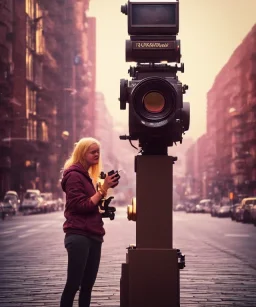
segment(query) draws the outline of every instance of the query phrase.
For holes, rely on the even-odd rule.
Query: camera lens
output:
[[[155,124],[159,127],[164,125],[173,118],[175,114],[177,99],[177,92],[175,87],[163,78],[157,77],[148,77],[139,82],[138,85],[134,87],[131,93],[131,99],[130,99],[136,115],[137,115],[139,120],[143,120],[143,124],[151,127]]]
[[[164,108],[165,104],[165,100],[162,94],[158,92],[154,91],[150,91],[152,92],[148,92],[143,98],[143,103],[146,110],[151,113],[157,113],[161,112]]]

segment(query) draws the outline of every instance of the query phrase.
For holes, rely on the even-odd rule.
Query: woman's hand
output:
[[[102,186],[105,191],[106,191],[110,188],[112,188],[118,185],[118,181],[120,177],[117,173],[112,174],[114,175],[110,175],[112,176],[107,175]]]

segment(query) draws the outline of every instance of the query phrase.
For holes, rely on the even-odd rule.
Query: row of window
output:
[[[39,140],[43,142],[47,142],[49,141],[48,134],[48,127],[46,123],[45,122],[41,122],[39,126],[39,123],[35,120],[29,119],[27,125],[27,139],[30,140]]]
[[[43,19],[40,19],[36,24],[27,14],[26,29],[26,45],[29,49],[34,51],[39,54],[41,54],[44,52],[45,48],[45,42],[43,34]]]
[[[33,82],[40,86],[42,85],[42,63],[39,62],[38,58],[34,55],[33,51],[40,55],[44,50],[43,23],[42,12],[36,0],[26,0],[26,46],[27,44],[26,53],[26,79]],[[30,118],[32,114],[32,116],[37,114],[37,92],[33,90],[28,86],[26,88],[26,116],[29,120],[27,126],[27,139],[31,140],[35,140],[48,141],[48,128],[46,123],[44,122],[39,123],[35,120]]]
[[[45,122],[41,122],[40,126],[38,126],[38,122],[35,120],[30,119],[28,120],[27,131],[27,139],[31,140],[35,140],[38,139],[42,141],[47,142],[48,140],[48,127],[46,123]],[[32,116],[37,114],[37,105],[38,101],[37,96],[37,92],[33,90],[28,86],[26,88],[26,117],[29,118]]]
[[[26,13],[32,18],[34,18],[35,14],[36,1],[34,0],[26,0]]]
[[[33,50],[37,52],[35,53],[43,53],[44,49],[43,24],[44,18],[42,18],[43,16],[43,12],[39,6],[37,1],[33,0],[26,0],[26,39],[27,47]]]
[[[26,49],[26,79],[36,84],[37,86],[42,87],[43,83],[43,65],[39,60],[39,59],[34,57],[33,54],[28,50],[30,49]]]

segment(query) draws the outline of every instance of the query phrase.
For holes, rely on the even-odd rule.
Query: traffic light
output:
[[[229,192],[229,199],[232,200],[234,199],[234,193],[233,192]]]

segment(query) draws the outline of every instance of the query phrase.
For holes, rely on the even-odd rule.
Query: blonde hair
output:
[[[85,154],[89,148],[92,144],[96,144],[100,147],[100,142],[97,140],[91,137],[87,137],[81,139],[76,143],[73,151],[69,158],[65,162],[63,170],[65,170],[71,166],[79,162],[80,163],[86,168],[87,168],[86,162],[85,159]],[[88,172],[95,186],[99,178],[99,177],[101,170],[101,154],[100,154],[98,163],[89,167]]]

